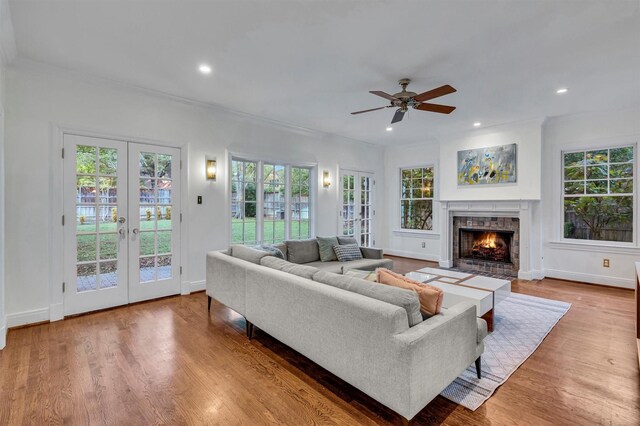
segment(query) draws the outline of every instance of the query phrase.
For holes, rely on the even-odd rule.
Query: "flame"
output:
[[[480,239],[474,242],[474,246],[484,248],[489,248],[494,249],[497,247],[496,244],[496,233],[486,233],[483,239]]]

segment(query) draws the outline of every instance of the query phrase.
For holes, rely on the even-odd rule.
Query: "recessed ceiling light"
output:
[[[203,74],[207,75],[211,73],[212,70],[210,66],[205,64],[201,64],[199,67],[199,71]]]
[[[482,123],[480,122],[474,122],[473,125],[475,127],[477,127],[481,126]]]
[[[388,132],[392,131],[394,129],[391,127],[387,127],[386,130]]]
[[[556,91],[557,94],[563,94],[567,92],[569,90],[566,88],[561,88]]]

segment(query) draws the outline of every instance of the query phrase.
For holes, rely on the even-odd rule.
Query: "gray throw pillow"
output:
[[[299,240],[290,240],[286,241],[288,256],[288,260],[293,263],[301,264],[308,263],[320,260],[318,241],[315,239]]]
[[[357,240],[354,237],[350,236],[339,236],[337,237],[339,245],[343,245],[358,244]]]
[[[337,261],[337,258],[333,248],[334,246],[338,245],[338,240],[335,236],[329,237],[319,237],[318,235],[317,239],[319,250],[320,259],[322,262]]]
[[[257,250],[264,251],[276,257],[281,259],[285,259],[284,254],[279,248],[274,245],[264,244],[260,245],[251,246]]]
[[[266,256],[270,256],[270,253],[265,251],[257,250],[253,248],[240,245],[232,245],[230,248],[231,256],[237,258],[257,264],[260,264],[261,259]]]
[[[363,258],[360,249],[357,244],[349,244],[347,245],[337,245],[333,247],[337,257],[338,261],[345,262],[355,260],[359,260]]]

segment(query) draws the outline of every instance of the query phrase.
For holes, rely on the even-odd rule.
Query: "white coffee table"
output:
[[[427,267],[414,272],[410,272],[404,275],[408,278],[435,286],[443,290],[444,295],[443,302],[443,307],[447,308],[463,301],[473,302],[477,308],[477,315],[487,321],[489,332],[493,331],[493,324],[494,310],[498,304],[511,294],[511,282],[508,280],[493,278],[467,273]]]

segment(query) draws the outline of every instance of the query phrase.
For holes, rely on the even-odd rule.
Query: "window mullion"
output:
[[[284,236],[284,240],[290,240],[291,218],[291,212],[292,208],[291,201],[291,166],[286,164],[285,169],[285,213]]]
[[[264,237],[263,230],[264,208],[264,175],[263,171],[264,163],[263,161],[257,161],[256,174],[256,240],[258,244],[262,244]]]

